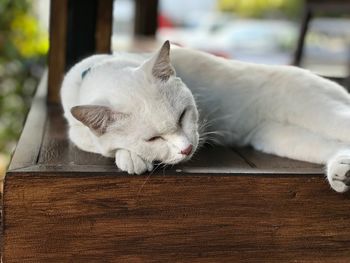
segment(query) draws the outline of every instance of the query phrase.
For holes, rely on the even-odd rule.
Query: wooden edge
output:
[[[111,51],[111,38],[112,34],[113,16],[113,0],[105,0],[101,1],[98,1],[97,13],[96,30],[95,36],[96,40],[96,52],[99,53],[110,53]]]
[[[52,166],[44,165],[31,165],[29,166],[11,170],[7,172],[10,174],[27,173],[29,177],[34,173],[46,174],[48,175],[52,173],[62,175],[72,174],[77,175],[84,174],[84,176],[92,176],[99,172],[104,175],[119,176],[138,176],[142,177],[157,176],[198,176],[196,175],[205,176],[238,176],[243,175],[280,177],[281,176],[306,176],[315,175],[324,177],[324,174],[321,169],[315,168],[295,168],[285,169],[287,168],[273,169],[247,168],[242,169],[238,168],[237,169],[225,167],[220,168],[196,167],[182,167],[156,170],[142,175],[130,175],[125,172],[120,171],[117,167],[112,166],[76,165],[56,165]]]
[[[5,262],[101,262],[101,257],[106,262],[265,262],[348,262],[349,256],[349,194],[341,195],[331,190],[328,185],[317,177],[308,178],[304,177],[290,179],[280,178],[247,178],[243,176],[236,178],[221,178],[192,176],[192,178],[172,177],[169,181],[159,177],[146,181],[141,177],[108,177],[97,174],[89,180],[72,176],[52,178],[34,174],[31,178],[18,174],[17,178],[11,177],[6,187],[4,213],[5,224],[3,253]]]
[[[36,94],[32,102],[31,108],[27,116],[24,127],[11,160],[9,168],[9,171],[26,167],[31,167],[35,165],[40,151],[42,138],[44,131],[46,119],[46,102],[47,80],[47,70],[43,76],[38,87]]]
[[[49,71],[48,80],[48,94],[47,98],[49,103],[59,103],[60,99],[59,96],[59,92],[62,80],[64,75],[65,69],[66,40],[67,30],[67,18],[68,0],[51,0],[50,15],[50,44],[48,62]]]

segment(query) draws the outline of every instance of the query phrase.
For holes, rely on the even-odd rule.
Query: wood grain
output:
[[[47,98],[50,103],[58,103],[60,100],[59,96],[59,92],[61,84],[65,70],[66,58],[66,46],[67,30],[68,8],[68,0],[51,0],[50,13],[50,46],[48,60],[49,70],[48,83],[49,81],[48,90],[48,98]]]
[[[120,176],[113,174],[97,174],[93,176],[82,174],[57,174],[53,175],[33,174],[29,179],[27,175],[9,175],[5,183],[4,211],[5,217],[4,262],[206,262],[348,262],[350,255],[350,230],[348,226],[350,219],[350,204],[349,195],[340,195],[330,191],[327,185],[317,176],[282,177],[264,176],[209,176],[205,175],[183,176],[168,174],[164,176],[153,176],[147,180],[146,176]]]

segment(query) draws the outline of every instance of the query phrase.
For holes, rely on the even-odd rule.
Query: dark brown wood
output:
[[[84,58],[88,56],[93,55],[96,51],[96,25],[98,18],[98,5],[99,1],[105,1],[103,0],[69,0],[68,5],[68,17],[67,32],[66,65],[66,71],[68,70],[75,64]]]
[[[51,4],[50,37],[49,66],[49,80],[48,103],[59,103],[60,99],[59,94],[60,87],[63,79],[64,72],[80,60],[95,53],[110,53],[111,49],[112,20],[113,4],[113,0],[52,0]]]
[[[99,174],[80,174],[58,173],[49,175],[40,173],[31,175],[10,173],[5,184],[4,209],[5,219],[3,260],[8,263],[15,262],[215,262],[348,262],[350,255],[350,230],[348,226],[350,219],[350,204],[349,195],[340,195],[331,191],[319,176],[291,176],[277,177],[272,175],[266,176],[212,176],[203,174],[180,176],[172,174],[152,176],[148,179],[144,176],[122,176],[111,173]]]
[[[60,87],[63,77],[65,71],[66,59],[66,48],[67,28],[67,24],[68,0],[51,0],[50,13],[50,47],[48,61],[49,70],[48,81],[49,85],[48,94],[48,101],[51,103],[59,103],[59,93]]]
[[[135,0],[135,15],[134,28],[134,32],[136,36],[154,36],[156,32],[158,25],[158,0],[146,0],[148,1],[140,0]]]
[[[111,38],[112,34],[113,14],[113,0],[99,0],[97,8],[98,8],[97,12],[96,31],[96,53],[110,53],[111,51]]]

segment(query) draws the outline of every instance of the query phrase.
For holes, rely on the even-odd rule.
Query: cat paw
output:
[[[334,160],[329,161],[327,169],[327,178],[332,188],[336,191],[342,193],[347,191],[350,187],[350,157],[346,156],[339,156],[333,159]]]
[[[137,155],[129,151],[121,149],[116,151],[115,160],[116,164],[121,170],[126,172],[130,174],[141,174],[147,171],[151,171],[153,168],[153,164],[144,160]]]

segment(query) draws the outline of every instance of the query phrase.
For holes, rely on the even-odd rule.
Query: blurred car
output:
[[[289,63],[291,52],[294,48],[297,35],[297,25],[289,21],[269,20],[247,20],[237,19],[217,14],[209,18],[209,16],[205,19],[200,19],[196,20],[204,23],[197,22],[194,27],[190,22],[191,26],[176,28],[164,28],[159,29],[158,34],[159,39],[163,40],[168,39],[181,45],[202,50],[229,58],[234,58],[251,61],[254,58],[265,57],[264,62],[275,64],[284,64]],[[274,60],[268,54],[274,54]]]

